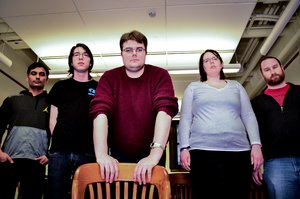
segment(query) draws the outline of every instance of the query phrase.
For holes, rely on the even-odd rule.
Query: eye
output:
[[[37,72],[33,71],[32,70],[31,75],[35,76],[36,74],[37,76]]]
[[[89,57],[89,54],[87,53],[83,53],[84,58],[85,57]]]
[[[124,51],[128,53],[131,52],[133,52],[133,49],[131,48],[125,48]]]
[[[38,74],[41,76],[45,76],[45,74],[46,73],[42,72]]]
[[[81,55],[79,53],[75,53],[73,54],[75,57],[79,57]]]
[[[144,49],[141,47],[140,47],[135,50],[138,52],[142,52]]]

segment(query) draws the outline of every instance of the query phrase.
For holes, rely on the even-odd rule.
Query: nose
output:
[[[211,58],[210,61],[212,63],[214,63],[214,58]]]
[[[136,55],[136,49],[133,49],[133,55]]]

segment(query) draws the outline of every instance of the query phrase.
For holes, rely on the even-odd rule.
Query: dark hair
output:
[[[262,62],[268,59],[275,59],[279,64],[280,67],[282,65],[280,61],[280,60],[275,57],[270,56],[266,56],[264,57],[263,58],[260,65],[260,71],[262,74],[262,70],[261,66]]]
[[[74,67],[72,66],[73,56],[74,50],[78,47],[82,47],[88,54],[90,58],[90,66],[88,71],[89,73],[89,79],[91,79],[92,78],[90,74],[91,71],[93,67],[94,61],[92,53],[88,47],[87,45],[86,47],[86,45],[82,43],[79,43],[77,44],[71,48],[70,53],[68,59],[69,70],[68,71],[70,75],[71,73],[73,78],[74,72]]]
[[[136,30],[133,30],[133,31],[126,33],[123,34],[120,39],[120,43],[119,41],[121,51],[123,51],[123,43],[129,40],[133,40],[137,42],[137,43],[141,43],[144,44],[146,53],[147,51],[147,46],[148,42],[146,36],[140,32]]]
[[[210,49],[206,50],[205,52],[201,54],[199,61],[199,65],[200,79],[201,82],[207,81],[207,75],[204,69],[203,64],[203,55],[204,57],[205,53],[210,52],[216,56],[220,61],[222,64],[223,62],[223,61],[221,57],[217,51]],[[226,79],[225,75],[223,71],[223,68],[221,68],[220,73],[220,79]]]
[[[31,70],[36,69],[34,68],[40,67],[44,68],[45,72],[46,70],[46,76],[48,80],[49,74],[49,70],[48,69],[44,64],[35,62],[36,63],[31,64],[28,68],[27,71],[27,75],[29,75]]]

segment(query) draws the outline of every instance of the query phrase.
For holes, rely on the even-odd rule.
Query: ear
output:
[[[284,71],[284,67],[285,66],[281,65],[282,70]]]
[[[260,74],[263,79],[264,77],[262,73],[261,72]]]
[[[47,84],[49,80],[49,76],[46,80],[46,82]]]
[[[29,79],[28,75],[26,75],[26,76],[26,80],[28,83]]]

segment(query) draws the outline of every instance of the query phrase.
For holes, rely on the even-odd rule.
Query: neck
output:
[[[74,71],[73,78],[75,80],[81,82],[85,82],[89,81],[89,73],[87,72],[82,73]]]
[[[130,71],[125,68],[126,74],[131,78],[139,78],[144,73],[145,67],[146,66],[142,67],[139,71],[133,71],[135,72]]]
[[[221,80],[220,77],[221,76],[217,76],[213,77],[207,77],[207,81],[205,82],[216,83],[222,82],[225,80]]]
[[[29,92],[31,92],[33,96],[36,96],[40,94],[44,91],[44,88],[29,88]]]
[[[268,89],[275,89],[284,88],[282,87],[286,86],[286,82],[284,81],[279,84],[275,85],[268,85]]]

